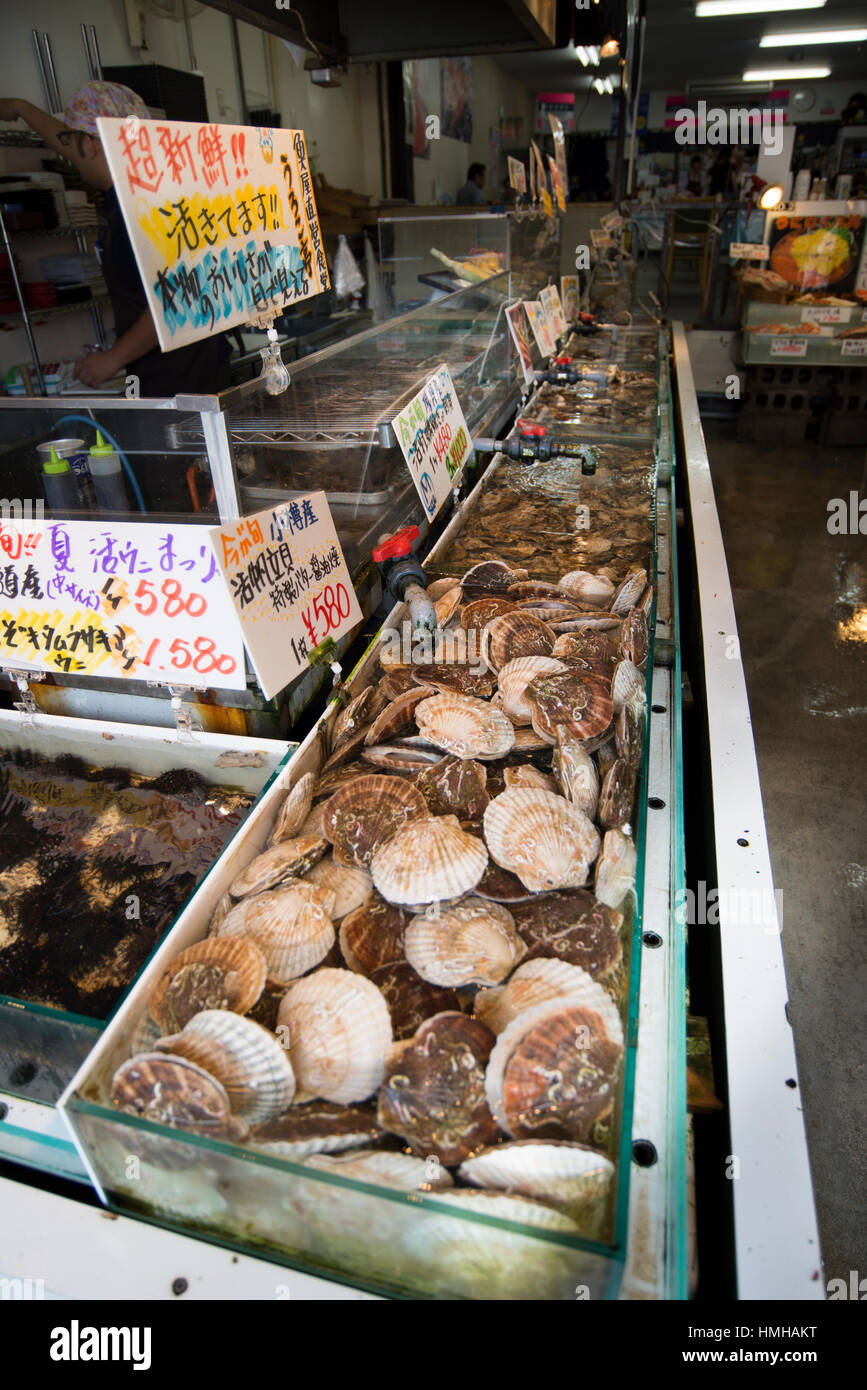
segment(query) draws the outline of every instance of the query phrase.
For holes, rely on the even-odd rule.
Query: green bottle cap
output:
[[[43,469],[44,473],[53,475],[62,473],[67,471],[71,471],[68,461],[64,458],[59,458],[53,446],[50,446],[49,461],[44,464]]]
[[[91,456],[105,456],[114,454],[116,452],[113,447],[105,443],[99,430],[97,430],[96,435],[97,441],[96,445],[92,446],[89,452]]]

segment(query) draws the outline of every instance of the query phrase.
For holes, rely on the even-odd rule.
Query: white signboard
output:
[[[517,351],[525,384],[529,384],[534,378],[534,370],[532,358],[532,343],[529,325],[523,303],[519,302],[506,309],[506,316],[510,332]]]
[[[244,689],[246,676],[241,630],[219,572],[206,527],[163,523],[39,520],[0,520],[0,665],[75,675],[159,681],[190,686]]]
[[[209,532],[214,551],[242,629],[244,640],[265,698],[270,699],[307,667],[310,654],[327,638],[338,639],[363,620],[324,491],[297,497]]]
[[[854,307],[849,305],[823,306],[805,306],[801,313],[801,321],[822,324],[828,324],[849,323]]]
[[[329,282],[303,131],[141,119],[98,118],[98,126],[117,195],[163,352],[268,314],[280,313],[286,306],[327,289]]]
[[[458,475],[472,452],[472,440],[448,369],[444,363],[427,381],[422,389],[392,421],[400,447],[429,520],[433,518],[447,499]]]
[[[797,357],[806,356],[807,348],[807,339],[803,337],[781,336],[774,339],[770,346],[770,356]]]
[[[539,297],[548,319],[554,338],[558,339],[566,335],[567,325],[559,294],[555,285],[549,285],[542,290]]]
[[[770,253],[770,247],[766,244],[731,242],[729,246],[728,253],[730,260],[748,259],[753,260],[767,260]]]
[[[862,338],[860,339],[844,339],[841,343],[841,354],[847,356],[867,356],[867,339]]]
[[[533,301],[523,301],[525,311],[538,346],[544,359],[553,355],[556,349],[547,317],[543,306],[539,300]]]

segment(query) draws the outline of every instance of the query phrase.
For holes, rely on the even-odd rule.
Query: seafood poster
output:
[[[197,687],[244,689],[246,676],[242,635],[204,527],[192,525],[51,520],[1,520],[0,525],[0,665],[73,675],[149,680]]]
[[[547,316],[553,337],[558,339],[567,333],[567,325],[559,294],[555,285],[548,285],[540,292],[539,299]]]
[[[556,347],[546,313],[540,300],[533,301],[523,301],[526,314],[538,346],[543,358],[553,357]]]
[[[428,380],[423,388],[391,422],[428,519],[433,518],[447,499],[472,451],[472,440],[447,366],[443,363]]]
[[[567,324],[573,324],[577,321],[580,309],[580,292],[578,276],[573,275],[562,275],[561,280],[561,297],[564,315]]]
[[[303,131],[291,130],[131,118],[100,118],[98,124],[113,182],[162,347],[164,352],[266,314],[273,315],[330,287]]]
[[[246,646],[265,697],[271,699],[307,667],[310,655],[326,638],[337,640],[363,619],[324,491],[300,496],[209,531],[217,563],[242,629]]]
[[[510,332],[517,351],[521,366],[525,384],[529,384],[534,377],[534,365],[532,357],[532,340],[528,321],[523,303],[519,302],[506,309],[506,315]]]
[[[835,294],[853,291],[856,287],[859,269],[864,255],[865,218],[854,213],[839,215],[780,215],[771,220],[767,239],[770,249],[769,268],[791,284],[805,290],[832,288]]]

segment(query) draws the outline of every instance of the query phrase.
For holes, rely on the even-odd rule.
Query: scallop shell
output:
[[[457,611],[462,601],[462,589],[459,581],[454,586],[444,592],[441,596],[434,600],[437,625],[443,628]]]
[[[596,761],[600,778],[604,780],[617,758],[615,742],[613,736],[601,742],[596,750]]]
[[[559,601],[551,600],[526,600],[519,603],[516,610],[523,614],[535,617],[548,625],[556,633],[560,624],[572,622],[579,617],[583,616],[583,610],[576,604],[568,601],[564,594]]]
[[[502,1108],[506,1131],[514,1138],[550,1138],[587,1142],[594,1124],[608,1115],[613,1106],[622,1048],[604,1034],[598,1023],[599,1016],[589,1009],[570,1003],[523,1034],[510,1053],[504,1070]]]
[[[359,777],[369,775],[367,770],[362,763],[355,761],[351,765],[338,768],[327,774],[318,778],[314,794],[314,802],[329,798],[339,789],[348,785]]]
[[[111,1103],[125,1112],[156,1123],[221,1137],[226,1135],[230,1128],[230,1103],[225,1090],[218,1080],[199,1066],[183,1058],[152,1052],[135,1057],[123,1063],[114,1074],[111,1087]]]
[[[577,889],[534,898],[526,902],[513,904],[511,908],[517,928],[528,949],[528,960],[544,958],[557,960],[581,967],[595,978],[606,979],[616,970],[622,959],[621,931],[623,920],[621,913],[597,899],[588,891]]]
[[[606,1156],[582,1145],[552,1140],[518,1140],[495,1146],[465,1161],[458,1170],[458,1176],[473,1187],[493,1188],[543,1201],[574,1220],[586,1238],[601,1239],[607,1218],[609,1199],[615,1167]]]
[[[404,943],[406,958],[422,978],[433,984],[453,988],[469,985],[494,985],[506,978],[526,953],[526,948],[516,929],[510,913],[501,905],[478,898],[468,897],[434,915],[415,916],[407,926]]]
[[[563,727],[579,741],[586,743],[600,737],[607,731],[613,719],[613,705],[608,682],[573,670],[568,670],[558,674],[536,678],[527,688],[526,697],[532,708],[532,724],[537,733],[555,743],[558,727]]]
[[[547,581],[530,580],[516,582],[509,587],[508,596],[518,602],[535,599],[543,598],[563,599],[563,594],[558,585]]]
[[[367,902],[374,892],[372,880],[368,871],[362,868],[336,863],[330,855],[313,866],[305,876],[304,882],[313,883],[334,895],[335,902],[330,914],[333,921],[337,922]]]
[[[474,891],[476,895],[484,899],[509,905],[530,900],[534,895],[521,881],[518,877],[490,860],[485,872]]]
[[[241,936],[254,940],[265,956],[269,973],[278,980],[289,981],[318,965],[333,947],[336,937],[329,910],[334,904],[334,895],[318,886],[304,881],[295,882],[242,900],[220,925],[219,936]]]
[[[408,739],[390,744],[383,744],[365,749],[362,755],[363,762],[385,770],[382,775],[391,774],[413,781],[419,773],[439,763],[442,757],[442,750],[424,742],[413,746]],[[365,768],[365,775],[369,775]]]
[[[329,801],[323,813],[323,823],[326,834],[342,861],[365,867],[369,865],[379,847],[387,842],[402,825],[427,815],[427,805],[421,793],[410,783],[398,778],[369,774],[337,792]]]
[[[633,840],[618,828],[607,830],[603,838],[602,851],[596,865],[595,878],[595,892],[598,902],[612,908],[619,907],[627,895],[634,889],[637,863],[637,853]]]
[[[288,793],[277,814],[266,844],[270,848],[283,840],[292,839],[299,835],[311,808],[315,781],[315,774],[307,773],[300,777]]]
[[[501,669],[498,676],[498,705],[514,725],[525,725],[531,722],[533,707],[527,700],[525,694],[528,685],[540,676],[559,673],[568,669],[563,662],[547,656],[528,656],[515,659],[506,663]]]
[[[647,573],[643,568],[630,572],[614,592],[609,606],[611,612],[625,616],[628,612],[640,599],[647,584]]]
[[[409,732],[414,724],[415,707],[433,691],[433,687],[427,687],[423,684],[416,684],[389,703],[369,727],[364,740],[366,747],[390,741],[403,732]]]
[[[495,618],[513,610],[514,604],[512,600],[507,598],[487,597],[464,605],[461,612],[461,625],[467,631],[482,632],[487,625]]]
[[[595,632],[589,629],[579,633],[566,633],[558,635],[552,650],[552,657],[568,662],[590,661],[604,668],[605,672],[610,675],[614,667],[615,659],[605,632]]]
[[[438,662],[427,664],[420,669],[419,678],[432,690],[440,693],[451,692],[483,699],[489,697],[495,688],[496,678],[492,672],[485,670],[471,669],[469,665],[455,663],[451,665]]]
[[[502,867],[516,874],[526,886],[535,892],[545,892],[560,888],[579,887],[586,882],[588,870],[600,851],[600,840],[595,828],[581,810],[561,797],[545,791],[515,789],[506,791],[491,802],[484,815],[484,835],[492,858]]]
[[[408,665],[389,670],[378,682],[377,688],[381,695],[390,703],[415,685],[416,668]]]
[[[440,749],[462,758],[488,760],[500,757],[512,749],[514,741],[513,727],[507,718],[484,701],[456,694],[440,694],[424,701],[416,710],[416,718],[421,735]]]
[[[559,725],[556,732],[557,741],[552,759],[552,769],[563,795],[580,809],[592,820],[595,816],[598,803],[600,783],[596,766],[581,742],[572,735],[564,725]]]
[[[438,763],[422,771],[416,779],[415,786],[424,796],[431,815],[457,815],[459,819],[473,820],[481,817],[489,800],[486,788],[487,770],[483,765],[472,760],[447,755]]]
[[[545,749],[551,746],[549,741],[541,736],[532,728],[522,728],[515,728],[513,752],[518,753],[528,753]]]
[[[470,600],[482,597],[504,595],[511,584],[529,578],[526,570],[512,568],[502,561],[493,559],[481,562],[466,572],[461,581],[462,592],[465,599]]]
[[[492,619],[484,631],[484,646],[485,658],[489,666],[497,672],[505,665],[517,658],[535,655],[550,656],[556,637],[554,631],[542,620],[516,610]]]
[[[338,771],[357,757],[367,735],[368,726],[362,725],[353,732],[322,764],[320,771],[320,778]],[[324,726],[320,726],[323,738],[328,737]]]
[[[286,1042],[292,1064],[300,1085],[313,1096],[343,1103],[365,1100],[375,1092],[381,1081],[385,1056],[392,1040],[391,1022],[387,1005],[380,991],[364,977],[347,970],[324,968],[291,985],[280,1006],[277,1028],[287,1027]]]
[[[371,864],[373,882],[381,896],[391,903],[413,905],[456,898],[475,887],[484,872],[488,857],[484,844],[462,830],[456,816],[443,816],[418,820],[404,826],[375,854]]]
[[[506,984],[495,988],[480,990],[474,1001],[474,1014],[498,1036],[518,1015],[535,1006],[556,999],[565,999],[593,1010],[603,1021],[607,1035],[615,1042],[623,1044],[623,1029],[620,1014],[605,989],[583,968],[560,959],[539,957],[525,962],[517,968]]]
[[[368,686],[357,696],[349,701],[335,717],[331,731],[331,751],[336,752],[380,714],[387,703],[379,690],[373,686]]]
[[[502,770],[506,789],[522,788],[527,789],[538,789],[558,793],[558,788],[553,776],[539,770],[535,765],[529,763],[516,766],[509,766]]]
[[[638,608],[650,628],[653,608],[654,594],[653,586],[649,583],[641,598],[635,606]]]
[[[436,1200],[473,1212],[489,1216],[496,1221],[506,1221],[568,1235],[582,1235],[580,1229],[572,1219],[543,1202],[512,1194],[466,1188],[456,1188],[436,1195]],[[492,1261],[501,1262],[504,1249],[519,1257],[524,1252],[527,1243],[523,1237],[504,1230],[486,1232],[484,1240],[479,1242]],[[434,1217],[426,1222],[426,1234],[430,1234],[434,1243],[438,1245],[441,1238],[455,1244],[455,1258],[466,1257],[467,1232],[455,1229],[455,1222],[445,1223],[445,1218],[441,1218],[441,1229],[434,1229]]]
[[[234,899],[230,893],[226,892],[220,898],[211,916],[208,927],[208,934],[216,934],[220,924],[236,904]]]
[[[450,1188],[454,1185],[450,1173],[438,1162],[433,1166],[429,1158],[421,1158],[401,1152],[381,1150],[363,1151],[356,1150],[336,1157],[318,1155],[308,1160],[307,1166],[339,1176],[373,1184],[378,1184],[406,1192],[422,1191],[435,1192]]]
[[[270,889],[290,878],[303,875],[328,849],[327,841],[313,836],[281,840],[272,847],[254,858],[230,885],[230,893],[236,898],[241,898]]]
[[[376,1109],[373,1103],[344,1106],[325,1101],[314,1100],[303,1104],[295,1104],[286,1112],[254,1128],[249,1136],[251,1146],[281,1157],[301,1162],[312,1154],[340,1152],[363,1147],[382,1139],[382,1132],[376,1122]]]
[[[385,998],[391,1016],[394,1039],[398,1041],[412,1036],[426,1019],[443,1012],[460,1012],[462,1007],[460,995],[454,990],[437,987],[422,979],[405,958],[374,970],[370,977]]]
[[[643,668],[647,660],[649,649],[649,635],[647,621],[639,608],[632,607],[622,622],[620,649],[623,655],[633,662],[638,668]]]
[[[630,823],[635,796],[635,769],[619,757],[610,768],[603,781],[600,793],[598,813],[599,824],[606,830],[623,827]]]
[[[322,815],[326,801],[321,801],[310,809],[298,831],[298,837],[302,838],[306,836],[325,839]]]
[[[128,1051],[129,1057],[135,1057],[140,1054],[153,1051],[155,1043],[163,1030],[159,1027],[150,1015],[149,1010],[144,1010],[130,1035]]]
[[[370,899],[345,917],[341,925],[339,938],[342,954],[350,970],[368,976],[383,966],[405,960],[403,942],[408,915],[402,910],[386,902],[373,891]]]
[[[208,937],[183,950],[164,970],[150,996],[149,1011],[162,1033],[179,1032],[194,1014],[209,1008],[227,1008],[244,1015],[255,1005],[265,986],[267,968],[264,955],[254,942],[243,938]]]
[[[563,575],[559,581],[559,588],[585,604],[602,608],[608,606],[615,592],[615,585],[604,576],[580,570]]]
[[[295,1077],[287,1054],[272,1034],[255,1022],[229,1011],[212,1009],[196,1014],[179,1033],[160,1039],[158,1047],[195,1063],[217,1078],[227,1093],[232,1110],[249,1124],[260,1123],[279,1114],[291,1104],[295,1091]]]
[[[412,1038],[395,1044],[388,1054],[378,1102],[378,1121],[383,1128],[404,1138],[415,1153],[425,1157],[433,1154],[446,1166],[453,1166],[495,1141],[499,1134],[485,1097],[485,1069],[495,1037],[483,1024],[461,1013],[446,1012],[425,1020]]]
[[[635,707],[626,703],[616,718],[614,734],[617,753],[628,765],[636,769],[641,762],[643,750],[643,722]]]
[[[427,595],[434,603],[451,589],[456,586],[460,586],[461,582],[459,577],[444,576],[431,581],[427,586]]]

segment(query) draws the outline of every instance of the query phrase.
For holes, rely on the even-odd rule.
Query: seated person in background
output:
[[[695,155],[690,159],[689,168],[680,172],[678,180],[678,195],[700,197],[704,194],[705,182],[702,167],[702,159],[700,155]]]
[[[483,191],[484,187],[486,166],[480,163],[472,163],[469,168],[466,182],[458,192],[457,201],[458,205],[488,205]]]

